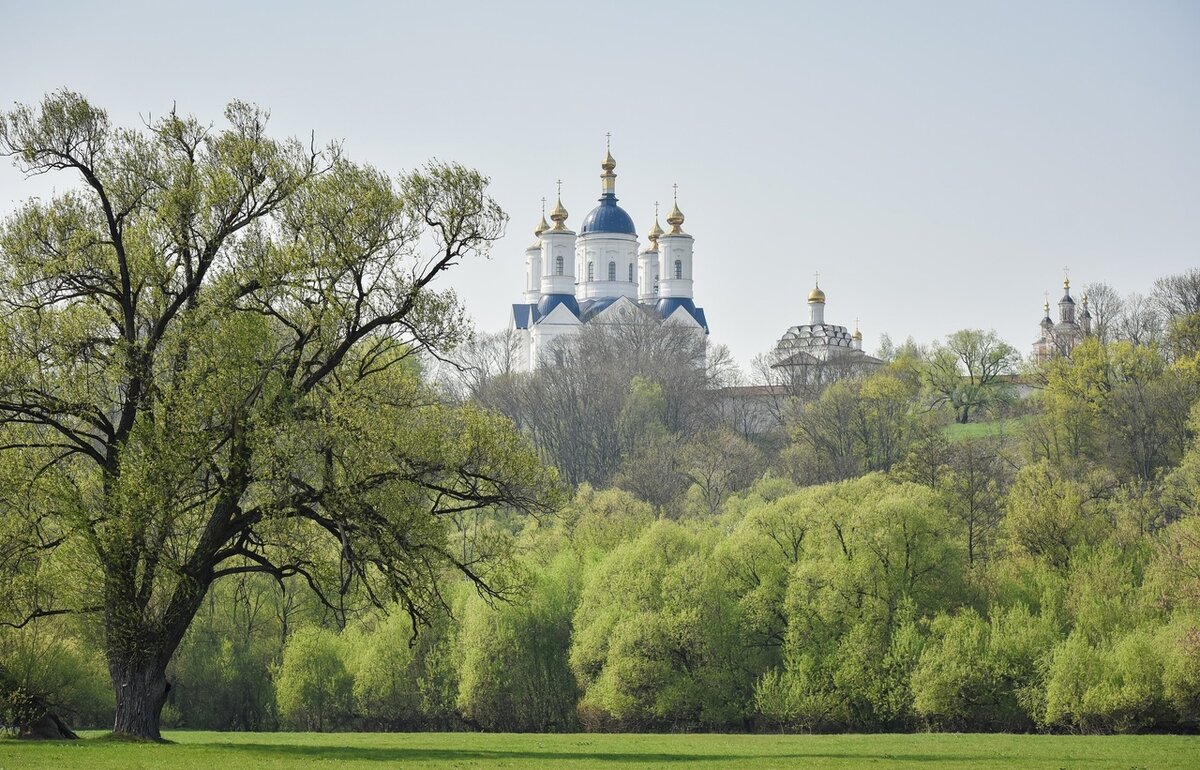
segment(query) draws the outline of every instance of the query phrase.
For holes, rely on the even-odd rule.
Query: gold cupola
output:
[[[808,295],[808,303],[826,303],[826,294],[820,289],[819,285],[815,285]]]
[[[555,223],[551,230],[554,231],[563,231],[567,229],[564,224],[568,217],[568,213],[561,201],[561,182],[560,188],[556,203],[550,214],[550,219]]]
[[[684,234],[681,227],[685,220],[684,214],[680,211],[676,201],[673,206],[667,217],[667,223],[671,226],[670,235],[675,235]]]
[[[615,185],[616,173],[615,175],[616,162],[611,153],[610,144],[610,139],[611,135],[606,135],[606,154],[601,164],[602,170],[601,178],[602,182],[602,194],[607,195],[615,195]]]
[[[658,240],[664,233],[664,232],[659,223],[657,214],[655,217],[654,223],[648,234],[648,239],[650,243],[648,251],[658,252]]]
[[[540,248],[542,234],[550,229],[550,225],[547,223],[543,204],[543,212],[540,220],[534,231],[535,236],[535,240],[528,250],[534,250]]]

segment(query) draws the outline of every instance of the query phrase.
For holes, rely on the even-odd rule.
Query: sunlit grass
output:
[[[1005,435],[1014,436],[1020,432],[1028,419],[1027,417],[1020,417],[965,424],[953,423],[945,428],[944,435],[952,442],[968,439],[999,435]]]
[[[238,768],[304,769],[329,767],[379,770],[386,767],[425,768],[640,768],[663,767],[752,768],[893,768],[940,767],[949,769],[1018,768],[1076,768],[1092,770],[1181,770],[1200,766],[1200,736],[1081,736],[933,734],[785,736],[777,735],[705,735],[522,734],[438,733],[406,734],[221,733],[175,731],[166,734],[167,744],[137,744],[100,740],[97,733],[75,742],[26,742],[0,739],[0,770],[64,770],[72,768],[168,770]]]

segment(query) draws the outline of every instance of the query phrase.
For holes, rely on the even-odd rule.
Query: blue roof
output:
[[[580,310],[575,296],[571,294],[543,294],[536,308],[535,323],[547,315],[559,305],[564,305],[577,319],[580,315]]]
[[[526,329],[530,327],[535,319],[533,317],[536,312],[535,306],[530,304],[515,304],[511,306],[516,329]]]
[[[584,321],[590,320],[600,313],[615,302],[617,298],[613,297],[608,298],[586,299],[580,306],[581,310],[580,319]]]
[[[665,319],[671,316],[680,306],[708,333],[708,326],[703,309],[697,308],[691,298],[667,297],[658,300],[655,308],[660,318]]]
[[[616,196],[612,193],[604,193],[599,200],[601,204],[587,214],[582,223],[580,233],[584,234],[592,232],[601,233],[616,233],[636,235],[636,230],[632,219],[628,213],[618,205]]]

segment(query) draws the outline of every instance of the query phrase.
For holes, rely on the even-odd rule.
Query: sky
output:
[[[80,92],[125,126],[177,108],[219,125],[224,104],[238,98],[270,109],[274,133],[340,140],[348,156],[396,174],[438,157],[479,168],[512,221],[488,258],[469,261],[448,277],[481,330],[502,329],[524,286],[524,249],[558,178],[572,227],[595,205],[607,132],[617,164],[617,195],[645,238],[657,200],[668,210],[674,183],[695,246],[695,297],[707,313],[713,342],[727,345],[743,366],[770,348],[788,327],[808,321],[806,298],[816,272],[828,297],[825,320],[851,327],[860,319],[866,350],[876,349],[881,333],[928,343],[961,328],[993,329],[1025,353],[1036,336],[1045,291],[1056,301],[1066,266],[1076,286],[1104,280],[1123,292],[1147,292],[1156,277],[1200,266],[1200,2],[1139,1],[725,2],[215,2],[200,4],[0,0],[0,107],[32,102],[62,86]],[[27,198],[70,186],[64,178],[25,179],[7,163],[0,164],[0,216]]]

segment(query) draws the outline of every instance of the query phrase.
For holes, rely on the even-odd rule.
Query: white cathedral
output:
[[[517,367],[530,372],[555,349],[554,343],[576,334],[587,324],[619,324],[634,311],[667,323],[678,323],[694,329],[699,338],[709,333],[704,311],[693,302],[693,238],[681,229],[685,219],[676,201],[666,219],[671,230],[664,232],[656,219],[648,234],[648,244],[641,250],[632,218],[619,204],[615,194],[616,164],[609,150],[602,163],[602,192],[598,204],[583,220],[578,234],[566,227],[568,213],[561,201],[561,191],[550,216],[552,227],[543,218],[535,232],[538,240],[525,251],[526,283],[523,303],[513,305],[509,328],[516,333],[519,346]]]

